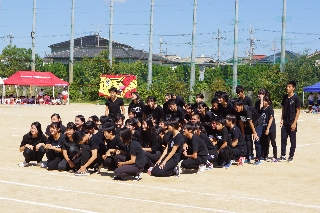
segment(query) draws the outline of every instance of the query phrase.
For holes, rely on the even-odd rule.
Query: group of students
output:
[[[229,100],[229,95],[221,91],[216,92],[215,96],[211,101],[211,109],[204,103],[202,94],[197,94],[195,103],[186,105],[182,98],[169,93],[165,95],[165,102],[162,107],[157,105],[155,97],[149,96],[144,104],[137,93],[132,93],[132,100],[128,108],[128,119],[125,120],[125,110],[123,100],[117,97],[117,88],[110,88],[110,96],[106,101],[106,109],[105,114],[99,118],[95,115],[90,117],[86,120],[82,115],[76,115],[74,123],[70,122],[63,126],[59,114],[52,114],[51,119],[51,124],[47,126],[45,133],[43,133],[39,122],[32,122],[30,132],[24,135],[19,149],[25,157],[25,161],[18,166],[23,167],[29,166],[31,161],[37,161],[38,166],[51,170],[68,171],[72,172],[77,176],[90,175],[88,168],[99,174],[102,167],[114,172],[114,179],[121,179],[132,176],[134,180],[140,180],[143,172],[158,177],[178,176],[182,173],[196,172],[200,174],[215,167],[229,169],[233,162],[239,166],[252,162],[256,166],[268,160],[270,140],[273,148],[273,157],[269,160],[274,163],[281,161],[292,162],[296,146],[297,121],[300,113],[300,99],[293,93],[296,86],[295,81],[288,81],[287,86],[287,92],[282,101],[282,112],[280,124],[281,130],[281,156],[277,158],[276,131],[275,118],[270,95],[266,89],[259,89],[258,100],[253,107],[252,101],[244,92],[244,88],[240,86],[236,87],[237,99]],[[291,146],[288,160],[286,156],[287,136],[290,137]],[[42,158],[46,153],[47,163],[42,162]],[[253,154],[253,145],[255,149],[255,158]]]

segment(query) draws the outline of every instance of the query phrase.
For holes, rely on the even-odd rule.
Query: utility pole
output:
[[[273,64],[275,64],[276,57],[275,56],[277,48],[276,47],[276,41],[274,38],[273,44],[273,48],[272,49],[274,53],[274,59]]]
[[[154,5],[154,0],[151,0],[151,7],[150,22],[150,26],[149,43],[149,49],[148,66],[148,77],[147,79],[148,87],[149,89],[152,84],[152,59],[153,41],[153,23]]]
[[[112,53],[113,49],[112,45],[113,43],[112,39],[113,29],[113,11],[114,13],[113,4],[113,0],[110,0],[110,17],[109,34],[109,55],[108,59],[109,58],[110,67],[112,70],[112,61],[113,51]]]
[[[12,42],[13,44],[12,39],[15,38],[11,35],[8,36],[8,37],[10,40],[10,46],[12,46]]]
[[[283,0],[283,6],[282,23],[282,28],[281,45],[281,58],[280,67],[280,71],[284,71],[285,69],[285,39],[286,23],[286,0]]]
[[[233,77],[232,92],[234,96],[236,92],[237,82],[237,74],[238,56],[238,0],[235,0],[235,15],[234,32],[234,46],[233,63]]]
[[[163,42],[162,41],[162,37],[160,35],[160,56],[162,56],[162,46]]]
[[[196,36],[196,20],[197,4],[197,0],[194,0],[193,18],[193,23],[192,40],[192,44],[191,61],[191,67],[190,84],[190,92],[189,101],[192,102],[193,96],[193,89],[195,82],[195,58]]]
[[[71,21],[71,27],[70,44],[70,52],[69,69],[69,84],[72,84],[73,82],[73,69],[74,57],[73,59],[74,53],[74,12],[75,4],[75,0],[72,0],[72,4]]]
[[[220,65],[221,60],[220,57],[221,59],[220,48],[220,40],[222,39],[226,39],[224,37],[220,37],[220,29],[218,29],[218,37],[216,37],[216,38],[218,42],[218,68]]]
[[[32,41],[32,54],[31,67],[31,71],[35,71],[35,39],[36,23],[36,0],[33,0],[33,22],[31,35]]]
[[[250,65],[252,64],[253,50],[254,40],[253,35],[253,31],[251,23],[250,24],[250,31],[249,29],[250,37],[250,44],[249,57]]]

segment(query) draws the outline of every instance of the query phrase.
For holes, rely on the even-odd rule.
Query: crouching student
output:
[[[223,167],[224,168],[228,169],[231,165],[231,161],[233,157],[232,142],[228,131],[226,127],[225,128],[226,122],[227,121],[223,118],[221,118],[216,121],[216,129],[221,133],[221,137],[222,139],[217,141],[217,145],[218,149],[217,151],[219,155],[218,158],[219,164],[218,162],[218,167],[222,167],[223,163],[225,163]]]
[[[146,163],[144,152],[139,142],[132,140],[132,133],[129,128],[124,128],[119,132],[120,136],[120,137],[124,144],[129,146],[128,154],[130,154],[130,159],[124,162],[119,162],[118,164],[118,168],[114,170],[114,175],[115,173],[114,179],[116,180],[120,180],[124,177],[130,176],[134,176],[134,180],[135,180],[139,181],[141,178],[142,172]]]
[[[201,138],[205,143],[207,147],[208,151],[208,155],[206,165],[206,170],[214,169],[213,168],[215,164],[215,167],[218,159],[217,147],[216,149],[216,147],[212,142],[208,136],[207,137],[206,131],[202,124],[200,122],[196,122],[198,123],[195,123],[195,134]]]
[[[200,174],[204,172],[206,168],[206,164],[208,157],[208,151],[207,147],[205,143],[201,138],[194,134],[194,128],[195,128],[194,124],[193,124],[189,122],[183,126],[183,133],[187,138],[187,149],[191,151],[192,154],[188,154],[186,149],[183,151],[183,155],[188,159],[183,160],[180,166],[184,169],[198,169],[197,174]]]
[[[90,175],[88,168],[93,168],[97,165],[101,165],[102,163],[102,155],[106,153],[105,148],[104,142],[97,136],[93,134],[81,132],[82,131],[76,131],[73,135],[73,141],[81,146],[81,160],[80,165],[75,165],[80,168],[78,170],[75,174],[77,176],[85,176]]]
[[[237,160],[237,166],[243,166],[243,165],[245,161],[245,157],[247,153],[247,147],[246,142],[242,134],[240,129],[235,125],[236,121],[236,119],[235,115],[229,114],[226,117],[226,127],[227,125],[230,129],[230,135],[232,142],[232,146],[233,156],[234,160]]]
[[[166,147],[163,153],[160,158],[156,163],[154,168],[152,169],[151,174],[152,176],[161,177],[166,177],[173,176],[171,175],[179,176],[180,172],[180,168],[177,166],[180,160],[180,158],[182,151],[182,147],[184,143],[184,138],[182,134],[180,133],[179,128],[179,119],[174,119],[169,121],[168,122],[168,130],[172,132],[172,137]]]
[[[116,154],[120,154],[121,151],[123,151],[124,147],[123,143],[118,134],[117,136],[115,132],[115,127],[113,124],[109,124],[105,126],[102,129],[104,136],[106,139],[106,146],[107,150],[106,152],[102,157],[104,161],[103,163],[104,167],[107,167],[109,171],[110,170],[114,171],[117,167],[118,161],[117,163],[116,157],[115,159]]]
[[[58,169],[59,171],[63,171],[76,172],[79,168],[76,167],[76,165],[79,165],[81,158],[79,157],[80,155],[80,149],[78,145],[74,143],[72,136],[74,132],[75,132],[77,128],[75,124],[73,122],[69,122],[66,127],[65,138],[65,143],[63,143],[61,148],[62,150],[62,154],[64,158],[58,165]]]
[[[20,152],[23,152],[23,157],[24,155],[25,160],[24,162],[19,164],[20,167],[25,167],[29,166],[30,161],[35,161],[37,162],[37,166],[41,166],[42,164],[42,159],[45,153],[44,146],[47,142],[47,138],[46,137],[43,133],[41,129],[41,124],[38,122],[33,122],[31,125],[30,132],[24,135],[20,145]]]
[[[52,122],[50,126],[50,134],[51,134],[48,138],[48,144],[46,144],[44,148],[45,148],[46,152],[47,162],[46,168],[49,170],[57,170],[58,168],[59,163],[63,160],[62,149],[61,150],[62,145],[66,143],[65,136],[65,135],[60,133],[60,127],[61,123],[59,122]]]

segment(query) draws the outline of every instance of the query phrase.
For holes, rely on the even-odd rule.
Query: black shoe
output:
[[[123,180],[123,178],[121,177],[115,176],[114,175],[113,180]]]
[[[290,156],[287,161],[288,163],[293,162],[293,157]]]

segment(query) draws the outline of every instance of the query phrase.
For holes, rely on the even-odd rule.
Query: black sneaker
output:
[[[293,157],[289,157],[287,161],[288,163],[293,162]]]
[[[286,161],[286,159],[287,161],[286,156],[280,156],[282,157],[278,158],[278,161]]]
[[[174,176],[179,177],[180,175],[180,166],[176,166],[174,169]]]
[[[140,173],[138,173],[135,175],[133,180],[135,181],[139,181],[142,177],[142,173],[143,174],[141,171]]]
[[[123,180],[123,178],[121,177],[115,176],[114,175],[113,180]]]

